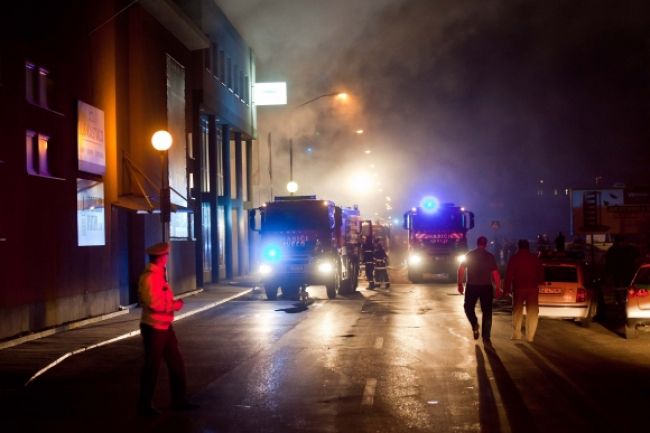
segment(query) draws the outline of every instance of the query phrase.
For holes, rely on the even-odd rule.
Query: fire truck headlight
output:
[[[462,255],[458,255],[456,258],[457,263],[459,263],[460,264],[465,262],[466,260],[466,255],[464,254],[460,254]]]
[[[333,268],[332,264],[329,262],[322,262],[317,265],[317,269],[319,273],[328,274],[332,272]]]
[[[416,254],[412,254],[411,256],[410,254],[408,261],[410,265],[412,265],[416,266],[422,263],[422,258],[420,255]]]
[[[273,269],[272,268],[269,264],[261,264],[259,268],[259,273],[264,276],[267,275],[271,274]]]

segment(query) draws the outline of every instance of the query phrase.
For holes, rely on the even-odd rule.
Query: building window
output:
[[[211,47],[212,51],[212,55],[211,62],[212,60],[211,69],[212,71],[215,76],[220,79],[221,78],[219,74],[220,73],[219,68],[219,53],[218,44],[214,43],[213,42]]]
[[[224,195],[224,171],[223,150],[224,142],[222,129],[220,125],[216,124],[216,144],[217,153],[216,157],[217,165],[216,169],[217,183],[217,195],[222,196]]]
[[[236,142],[233,140],[229,140],[228,144],[226,144],[230,146],[230,186],[230,198],[234,199],[239,198],[237,195],[237,173],[239,169],[237,165],[236,154]]]
[[[26,169],[28,173],[32,175],[51,176],[50,167],[50,148],[50,137],[46,135],[37,133],[28,129],[26,132]]]
[[[242,201],[249,201],[248,189],[249,185],[248,184],[248,172],[249,168],[247,164],[247,149],[246,142],[241,142],[242,158],[241,176],[242,180],[242,198],[241,196]]]
[[[39,104],[43,107],[48,107],[49,81],[49,72],[43,68],[39,68],[38,79]]]
[[[232,90],[233,88],[233,69],[232,71],[233,66],[232,61],[230,57],[228,57],[226,63],[226,77],[225,75],[227,86]]]
[[[244,99],[243,94],[244,96],[244,80],[243,71],[240,70],[239,73],[238,82],[238,86],[239,90],[238,93],[242,99]]]
[[[243,102],[248,103],[249,99],[250,92],[249,83],[249,78],[250,77],[246,76],[244,78],[244,84],[243,95],[242,100],[243,98]]]
[[[31,103],[35,103],[35,89],[34,91],[35,83],[35,69],[36,69],[35,65],[29,62],[26,62],[25,67],[25,90],[26,100]]]
[[[50,103],[50,95],[52,91],[52,82],[49,71],[45,67],[40,67],[30,62],[25,62],[25,96],[27,101],[33,104],[41,105],[41,107],[48,108]]]
[[[217,60],[218,62],[217,75],[222,83],[225,83],[225,55],[223,50],[219,50],[219,55]]]
[[[209,143],[209,126],[207,117],[203,116],[200,121],[201,135],[201,173],[200,171],[201,179],[201,192],[210,192],[210,155],[211,155]]]

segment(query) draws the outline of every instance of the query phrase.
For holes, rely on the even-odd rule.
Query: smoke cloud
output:
[[[530,237],[542,232],[570,231],[567,189],[593,187],[595,178],[600,176],[607,187],[619,182],[630,186],[647,184],[650,84],[650,5],[644,1],[576,1],[356,0],[216,0],[256,53],[258,81],[288,81],[289,107],[259,107],[259,142],[265,164],[268,132],[272,134],[273,192],[281,195],[289,178],[289,138],[294,140],[294,176],[304,193],[314,193],[347,205],[357,203],[367,216],[398,217],[426,194],[436,195],[441,201],[461,204],[477,213],[477,232],[488,233],[491,221],[499,220],[505,236]],[[351,95],[348,107],[338,106],[333,98],[325,97],[297,109],[291,108],[320,95],[343,90]]]

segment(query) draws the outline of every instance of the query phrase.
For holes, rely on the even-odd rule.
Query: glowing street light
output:
[[[286,187],[288,192],[292,195],[296,192],[297,192],[299,187],[297,182],[296,182],[292,180],[289,182],[288,182]]]
[[[170,191],[168,173],[168,151],[172,145],[173,139],[170,133],[164,130],[159,130],[152,135],[151,140],[152,146],[160,153],[161,165],[161,178],[160,201],[161,228],[162,230],[162,241],[167,242],[167,226],[170,221],[170,210],[171,206],[170,199]]]

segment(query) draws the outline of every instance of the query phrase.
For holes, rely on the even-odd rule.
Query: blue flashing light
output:
[[[428,213],[436,213],[439,208],[440,204],[438,199],[432,196],[426,196],[421,200],[420,205],[423,210]]]
[[[275,245],[269,245],[267,246],[266,246],[263,252],[263,256],[265,260],[272,262],[276,262],[276,261],[280,260],[281,255],[281,251],[279,247]]]

